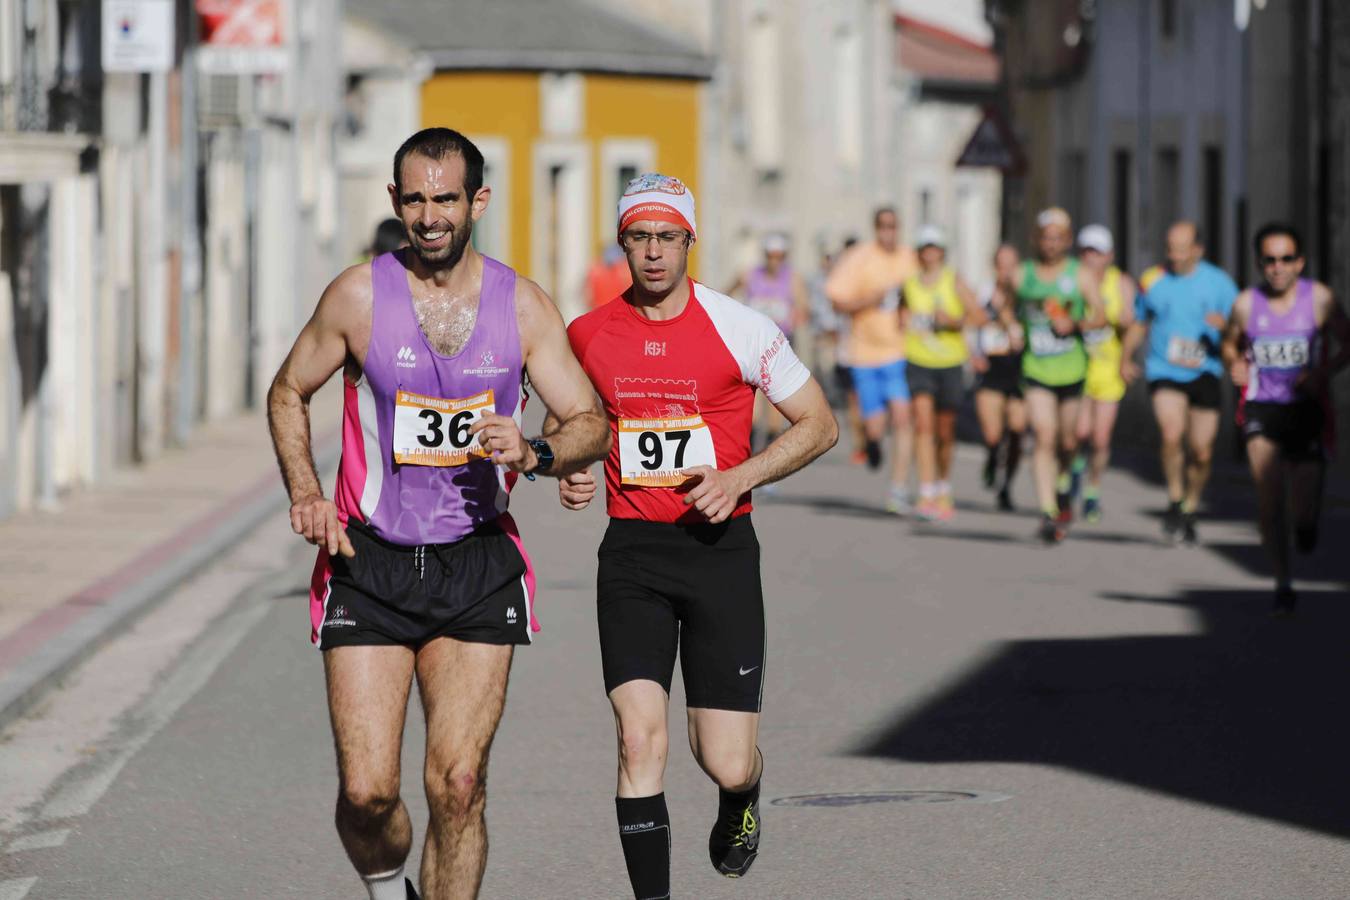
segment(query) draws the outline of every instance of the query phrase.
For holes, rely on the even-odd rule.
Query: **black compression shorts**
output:
[[[1324,436],[1326,420],[1322,405],[1314,400],[1302,400],[1291,404],[1247,401],[1242,408],[1241,427],[1245,440],[1260,437],[1270,440],[1278,446],[1283,457],[1291,462],[1321,462],[1326,460]]]
[[[656,682],[669,692],[678,648],[688,707],[753,712],[760,711],[765,658],[764,610],[759,571],[760,548],[748,514],[720,524],[681,525],[612,518],[598,552],[597,615],[606,692],[638,678]]]
[[[1189,382],[1180,382],[1168,379],[1156,379],[1148,383],[1149,393],[1153,394],[1160,390],[1169,390],[1179,392],[1186,395],[1190,406],[1197,409],[1205,409],[1218,410],[1221,405],[1221,387],[1219,378],[1210,373],[1204,373]]]

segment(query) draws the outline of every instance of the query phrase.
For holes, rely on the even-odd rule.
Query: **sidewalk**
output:
[[[58,510],[22,514],[0,522],[0,571],[5,575],[0,598],[0,726],[22,713],[47,689],[98,645],[125,627],[163,595],[270,514],[279,514],[286,503],[263,413],[256,412],[203,426],[187,443],[144,466],[117,473],[105,483],[63,499]],[[322,472],[337,457],[341,394],[332,384],[315,397],[312,405],[315,454]]]

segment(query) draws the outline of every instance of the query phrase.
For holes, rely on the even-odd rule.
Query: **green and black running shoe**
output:
[[[714,868],[728,878],[739,878],[746,874],[757,855],[760,838],[760,819],[759,788],[756,784],[750,801],[733,807],[723,806],[719,811],[719,820],[714,824],[709,841],[710,858]]]

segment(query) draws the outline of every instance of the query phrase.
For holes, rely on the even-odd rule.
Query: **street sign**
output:
[[[284,42],[284,6],[282,0],[195,0],[195,8],[200,17],[202,44],[195,53],[201,71],[217,74],[248,74],[281,72],[288,67],[289,55]]]
[[[165,72],[173,69],[175,50],[175,29],[174,0],[103,0],[102,67],[105,72],[128,72],[132,73]]]
[[[960,167],[990,167],[1000,169],[1006,174],[1021,174],[1025,169],[1025,160],[1021,147],[1002,117],[994,107],[985,107],[984,115],[955,164]]]

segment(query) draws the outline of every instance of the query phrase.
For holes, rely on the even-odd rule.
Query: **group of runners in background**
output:
[[[1204,237],[1194,222],[1175,222],[1166,233],[1166,261],[1133,278],[1116,264],[1112,233],[1095,223],[1074,233],[1068,212],[1052,207],[1037,215],[1029,259],[1006,243],[994,253],[992,279],[974,291],[947,262],[945,233],[930,224],[916,229],[913,249],[901,243],[898,213],[888,206],[875,211],[873,239],[847,242],[837,258],[824,257],[821,273],[809,288],[786,261],[787,243],[779,234],[766,237],[764,263],[739,278],[730,292],[774,318],[788,335],[808,323],[813,327],[816,366],[831,366],[853,437],[853,461],[880,470],[889,443],[888,511],[927,522],[949,521],[955,512],[950,481],[958,413],[971,383],[980,436],[987,450],[982,476],[1001,510],[1014,510],[1012,491],[1026,432],[1033,437],[1032,466],[1041,541],[1060,544],[1076,516],[1095,524],[1105,513],[1101,486],[1121,403],[1131,383],[1144,379],[1159,433],[1159,454],[1168,496],[1161,530],[1179,545],[1199,543],[1198,515],[1220,429],[1225,373],[1236,388],[1235,416],[1257,488],[1262,540],[1276,577],[1275,611],[1287,615],[1295,606],[1288,545],[1308,552],[1316,545],[1324,471],[1332,443],[1328,379],[1349,361],[1350,326],[1327,286],[1303,277],[1305,262],[1300,234],[1291,224],[1270,223],[1253,240],[1260,275],[1254,286],[1242,292],[1229,275],[1205,259]],[[917,471],[917,499],[910,488],[911,468]],[[775,427],[766,417],[760,425],[771,436]]]

